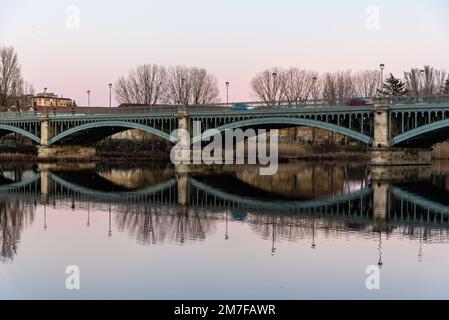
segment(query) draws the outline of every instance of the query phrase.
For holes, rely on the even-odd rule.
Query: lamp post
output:
[[[424,97],[426,94],[426,84],[424,78],[425,74],[425,70],[421,69],[423,70],[420,70],[420,81],[422,88],[422,94],[421,92],[423,103],[424,101]]]
[[[88,99],[88,107],[90,107],[90,97],[91,91],[89,90],[87,91]]]
[[[276,102],[276,92],[277,92],[276,88],[277,82],[276,84],[277,73],[275,72],[272,73],[273,81],[273,106],[275,106]]]
[[[109,83],[109,106],[111,109],[112,105],[112,85],[113,87],[112,83]]]
[[[225,83],[226,87],[226,93],[227,91],[226,96],[226,104],[228,108],[229,106],[229,87],[230,83],[228,82]]]
[[[382,92],[384,79],[383,81],[383,72],[385,68],[385,64],[381,63],[383,64],[380,64],[381,75],[380,88],[380,95],[383,95]]]
[[[185,98],[185,84],[186,80],[187,79],[183,78],[181,80],[181,103],[183,106],[186,105]]]
[[[313,80],[313,84],[312,93],[315,107],[316,105],[316,84],[318,79],[315,75],[312,80]]]

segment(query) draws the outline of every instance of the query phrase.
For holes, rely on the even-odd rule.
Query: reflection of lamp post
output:
[[[111,237],[112,235],[111,220],[111,206],[109,203],[109,227],[108,236]]]
[[[46,211],[46,206],[44,203],[44,230],[47,230],[47,226]]]
[[[226,102],[228,108],[229,106],[229,87],[230,83],[228,82],[225,83],[227,92],[226,97]]]
[[[88,204],[87,215],[88,213],[87,219],[88,217],[87,223],[87,227],[90,227],[90,203],[88,202],[87,206]]]
[[[418,254],[418,262],[422,262],[423,261],[423,257],[422,242],[422,228],[420,228],[420,242]]]
[[[378,248],[379,256],[378,266],[380,269],[383,265],[382,258],[382,233],[380,230],[379,235],[379,244]]]
[[[315,217],[313,217],[312,233],[312,242],[311,247],[312,249],[316,249],[315,236]]]
[[[226,213],[226,227],[225,240],[228,240],[229,239],[228,230],[228,210]]]
[[[276,251],[275,244],[275,219],[273,216],[272,221],[272,245],[271,254],[273,257]]]

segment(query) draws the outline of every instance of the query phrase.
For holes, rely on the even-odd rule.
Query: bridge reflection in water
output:
[[[47,207],[65,208],[88,213],[88,227],[90,212],[104,211],[109,214],[108,235],[112,235],[113,224],[120,231],[124,231],[141,244],[148,245],[167,242],[182,244],[191,241],[202,241],[217,230],[217,225],[223,222],[226,226],[224,239],[232,238],[232,223],[244,223],[263,238],[272,240],[271,254],[275,254],[277,240],[306,241],[313,250],[319,246],[317,239],[322,236],[329,237],[342,237],[352,234],[372,239],[378,239],[380,254],[383,237],[392,236],[417,240],[421,244],[428,241],[444,242],[449,240],[448,172],[435,166],[428,179],[413,181],[377,180],[367,165],[304,165],[300,163],[281,166],[280,173],[272,177],[261,177],[257,175],[257,168],[243,167],[233,173],[218,175],[175,176],[170,168],[124,170],[92,165],[90,169],[59,170],[50,166],[37,166],[29,168],[3,168],[0,189],[0,254],[2,261],[11,261],[18,250],[21,234],[25,228],[33,223],[37,206],[42,206],[45,216]],[[44,228],[51,227],[44,216]],[[383,262],[380,255],[379,266]]]

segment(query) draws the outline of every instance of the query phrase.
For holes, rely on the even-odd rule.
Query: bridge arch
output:
[[[61,186],[75,193],[77,193],[87,197],[91,197],[96,199],[113,200],[123,200],[130,199],[132,200],[138,197],[143,197],[148,195],[155,194],[167,189],[176,185],[176,179],[174,178],[159,184],[152,186],[146,187],[142,189],[134,191],[110,192],[100,191],[71,182],[67,181],[55,174],[50,172],[49,175],[52,180]]]
[[[329,206],[350,201],[350,200],[359,199],[364,196],[369,196],[372,192],[372,188],[368,186],[358,191],[351,193],[328,198],[329,199],[322,199],[302,201],[295,200],[289,201],[265,200],[244,196],[237,195],[226,192],[202,182],[194,178],[190,177],[189,179],[192,186],[220,199],[228,201],[231,203],[238,204],[245,207],[249,207],[261,209],[280,210],[278,211],[286,210],[309,209],[318,207]]]
[[[97,130],[100,128],[119,128],[120,130],[116,133],[127,130],[132,129],[137,129],[149,133],[153,134],[165,140],[170,141],[170,134],[164,132],[158,129],[145,125],[137,123],[125,121],[116,121],[108,121],[94,122],[77,126],[69,129],[57,135],[49,140],[49,145],[51,145],[61,141],[63,139],[92,129]],[[110,135],[109,133],[106,137]]]
[[[373,140],[370,136],[353,130],[330,123],[305,118],[283,117],[263,117],[261,118],[255,118],[229,123],[216,128],[214,129],[224,133],[225,130],[232,129],[256,127],[277,126],[306,126],[323,129],[335,132],[362,142],[366,144],[371,144]],[[204,133],[202,136],[197,136],[192,139],[192,143],[196,143],[202,140],[205,140],[213,136],[215,132]]]
[[[443,141],[447,140],[449,137],[449,119],[446,119],[428,124],[411,130],[392,138],[391,143],[392,146],[397,146],[406,144],[411,143],[415,141],[416,146],[420,147],[424,146],[429,147]]]
[[[23,136],[28,138],[37,143],[40,143],[40,138],[37,136],[27,131],[17,127],[9,125],[0,124],[0,131],[6,131],[12,133],[16,133]]]

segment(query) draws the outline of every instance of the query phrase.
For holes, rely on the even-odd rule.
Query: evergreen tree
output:
[[[382,85],[382,89],[377,91],[381,94],[387,96],[400,96],[404,95],[408,93],[408,91],[406,88],[406,83],[397,78],[395,78],[390,72],[390,77],[386,79],[384,83]]]
[[[444,88],[443,90],[444,94],[449,94],[449,78],[448,78],[445,83]]]

